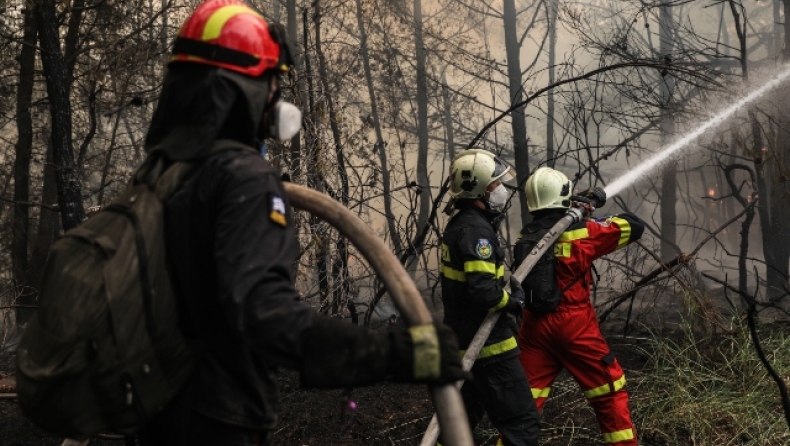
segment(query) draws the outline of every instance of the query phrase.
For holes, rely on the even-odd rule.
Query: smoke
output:
[[[762,86],[718,113],[687,134],[682,136],[675,142],[630,170],[624,175],[610,183],[605,189],[607,196],[611,197],[617,195],[625,188],[643,178],[650,176],[666,162],[683,151],[693,147],[692,143],[707,132],[717,127],[728,119],[745,106],[751,103],[769,91],[775,88],[790,77],[790,65],[786,65],[780,73],[775,76]]]

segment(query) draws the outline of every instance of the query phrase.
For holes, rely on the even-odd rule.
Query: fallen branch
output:
[[[637,282],[631,290],[614,299],[614,302],[611,307],[604,311],[599,317],[600,323],[603,323],[612,312],[624,302],[630,298],[633,298],[638,290],[647,285],[655,278],[664,271],[668,271],[671,273],[674,267],[688,262],[695,257],[682,254],[666,263],[659,262],[659,267],[652,271]],[[649,252],[641,243],[639,244]],[[609,302],[602,304],[605,305]]]
[[[720,328],[727,332],[727,328],[722,325],[721,318],[719,313],[711,310],[711,306],[702,301],[700,296],[693,287],[686,283],[684,279],[677,275],[675,271],[671,268],[667,270],[683,288],[687,292],[694,298],[698,307],[701,311],[705,320],[712,324],[716,324]],[[635,242],[640,246],[659,263],[661,263],[659,258],[653,251],[646,248],[640,241]],[[688,262],[692,257],[685,256],[688,260],[684,264]],[[680,258],[684,256],[681,252]]]

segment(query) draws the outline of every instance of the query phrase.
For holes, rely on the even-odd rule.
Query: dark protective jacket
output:
[[[475,207],[472,203],[462,199],[458,206],[460,210],[449,222],[444,232],[441,249],[442,256],[441,263],[442,296],[444,307],[444,322],[456,332],[460,349],[466,349],[486,315],[490,312],[500,311],[509,304],[510,296],[503,288],[504,278],[504,251],[500,246],[497,234],[496,221],[501,214],[488,211]],[[478,358],[482,360],[489,358],[502,358],[518,355],[514,330],[506,317],[501,317],[492,331]]]
[[[277,172],[253,149],[268,91],[269,75],[253,79],[227,70],[190,64],[169,64],[167,77],[145,144],[150,156],[164,156],[168,161],[191,161],[197,167],[165,204],[165,229],[168,261],[181,312],[180,320],[185,332],[204,348],[191,380],[174,401],[141,432],[145,444],[174,446],[186,442],[194,412],[222,423],[259,432],[274,428],[279,398],[275,376],[277,366],[300,370],[303,387],[347,387],[370,384],[386,379],[413,379],[411,339],[407,330],[377,333],[314,313],[307,305],[297,302],[298,294],[294,287],[294,265],[298,251],[291,211]]]
[[[313,324],[314,314],[309,307],[297,301],[298,294],[294,287],[294,264],[298,251],[290,209],[277,173],[268,162],[252,151],[228,150],[211,156],[166,203],[166,229],[167,251],[177,292],[181,299],[182,317],[187,335],[199,339],[206,349],[195,370],[192,396],[194,410],[229,424],[257,429],[272,428],[275,424],[279,397],[275,375],[276,366],[298,368],[304,356],[303,336]]]

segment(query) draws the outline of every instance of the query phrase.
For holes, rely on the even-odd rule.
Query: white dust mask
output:
[[[507,189],[501,184],[496,187],[496,188],[489,192],[488,204],[492,211],[499,212],[503,211],[508,200],[509,195]]]
[[[281,141],[285,141],[290,139],[296,135],[301,129],[302,115],[301,111],[293,104],[283,101],[278,101],[274,107],[272,124],[269,128],[269,137]]]

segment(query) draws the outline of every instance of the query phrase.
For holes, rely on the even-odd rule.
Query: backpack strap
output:
[[[167,200],[183,183],[186,177],[193,172],[196,166],[196,162],[175,162],[163,172],[154,185],[154,191],[159,199],[163,201]]]
[[[561,290],[560,289],[560,294],[563,295],[567,291],[577,282],[585,275],[587,271],[584,271],[575,277],[572,282],[565,287]]]

